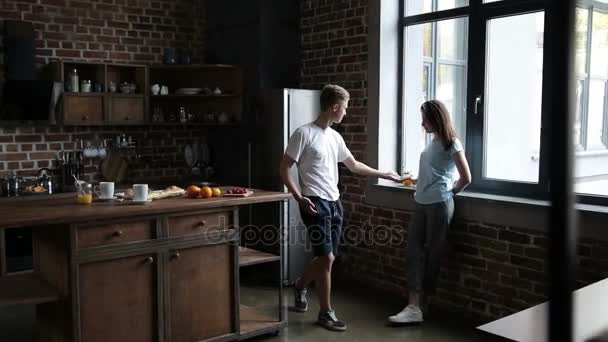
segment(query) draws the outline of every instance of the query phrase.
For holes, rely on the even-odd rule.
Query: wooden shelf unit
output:
[[[34,273],[26,273],[15,275],[8,275],[0,278],[0,307],[21,304],[39,304],[53,302],[57,301],[61,299],[59,292],[43,279]]]
[[[76,69],[79,77],[79,83],[83,80],[91,80],[91,92],[64,92],[63,97],[63,116],[59,121],[66,125],[101,125],[105,124],[120,125],[142,124],[146,123],[148,108],[148,67],[143,65],[90,63],[67,61],[60,61],[53,64],[54,78],[65,84],[69,83],[69,71]],[[126,94],[121,92],[120,85],[125,82],[137,85],[134,93]],[[98,83],[102,85],[102,92],[96,92],[94,86]],[[116,84],[116,92],[110,92],[110,82]]]
[[[280,261],[280,256],[272,254],[259,251],[241,246],[239,249],[239,266],[241,267],[259,264],[271,262]]]
[[[258,311],[254,308],[246,305],[240,304],[240,339],[242,340],[275,332],[286,325],[286,322],[277,321],[277,319]]]
[[[209,65],[201,64],[197,65],[183,65],[151,66],[149,75],[150,85],[168,86],[169,95],[150,95],[150,114],[158,107],[163,113],[166,119],[172,112],[176,118],[180,107],[184,107],[188,113],[192,114],[194,122],[202,122],[206,114],[213,114],[217,117],[222,113],[228,114],[229,124],[242,122],[242,71],[238,66],[213,64]],[[191,95],[175,94],[179,88],[199,88],[204,91],[207,87],[207,95],[202,93]],[[222,91],[221,95],[208,94],[209,91],[213,91],[216,87]]]

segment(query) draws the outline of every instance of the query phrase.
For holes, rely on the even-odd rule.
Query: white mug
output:
[[[133,200],[136,201],[140,202],[147,201],[148,197],[148,185],[146,184],[134,184],[133,187],[133,191],[134,195]]]
[[[101,182],[96,186],[95,187],[95,191],[98,196],[102,199],[110,199],[114,198],[114,186],[115,188],[114,182]]]

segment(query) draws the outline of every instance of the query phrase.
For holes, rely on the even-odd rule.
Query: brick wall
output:
[[[450,233],[449,246],[443,267],[435,303],[443,307],[455,309],[484,319],[503,316],[545,301],[547,292],[546,275],[547,235],[529,227],[509,227],[488,225],[481,222],[456,222]],[[367,27],[368,0],[303,0],[301,6],[302,44],[302,88],[319,88],[326,83],[335,83],[343,86],[351,92],[348,114],[338,129],[356,158],[365,162],[367,138],[366,126],[367,108]],[[347,240],[357,242],[345,244],[337,270],[350,278],[375,287],[406,296],[405,255],[407,229],[413,213],[364,205],[365,191],[365,180],[341,169],[341,186],[345,211],[345,233]],[[579,287],[608,277],[608,243],[582,238],[578,243]],[[385,236],[392,236],[395,241],[386,241]]]
[[[205,131],[176,126],[168,130],[166,126],[124,127],[114,126],[102,127],[48,127],[44,126],[30,127],[0,127],[0,177],[5,177],[10,171],[15,171],[22,176],[36,176],[38,168],[54,166],[52,161],[57,157],[59,151],[74,151],[78,149],[76,140],[100,141],[104,139],[114,139],[118,135],[123,134],[133,137],[137,144],[137,149],[121,151],[129,163],[127,178],[132,180],[144,178],[162,178],[166,179],[187,174],[187,168],[183,156],[183,147],[197,137],[205,135]],[[96,181],[101,179],[99,158],[85,158],[85,175],[87,180]]]
[[[103,62],[155,64],[162,62],[163,48],[170,47],[190,49],[194,63],[203,62],[206,23],[203,0],[95,0],[85,1],[63,0],[23,0],[19,1],[3,0],[0,4],[0,25],[5,20],[22,20],[32,22],[35,30],[36,60],[39,66],[56,59]],[[5,176],[9,170],[17,170],[20,175],[33,175],[38,168],[49,166],[60,150],[75,150],[75,139],[93,139],[112,138],[121,132],[141,139],[147,131],[146,139],[141,154],[149,163],[141,162],[130,166],[131,176],[174,176],[184,172],[181,152],[188,136],[199,135],[199,130],[161,127],[28,127],[5,127],[0,129],[0,177]],[[98,179],[98,160],[88,160],[86,171],[89,179]],[[0,70],[4,59],[0,31]],[[164,156],[163,161],[156,162],[154,155]]]

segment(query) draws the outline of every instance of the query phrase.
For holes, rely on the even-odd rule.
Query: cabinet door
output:
[[[105,261],[95,262],[79,265],[78,270],[79,303],[80,341],[85,342],[149,342],[158,340],[157,301],[157,268],[156,255],[150,254]]]
[[[144,122],[145,100],[143,96],[137,95],[130,96],[124,95],[114,95],[111,99],[111,115],[110,113],[111,122],[115,124],[140,124]]]
[[[236,285],[235,244],[224,243],[212,245],[201,246],[173,251],[169,256],[168,268],[169,280],[169,311],[167,312],[169,319],[168,333],[171,342],[185,342],[200,341],[224,335],[236,334]]]
[[[97,94],[89,94],[75,95],[69,94],[71,95],[65,95],[64,114],[64,123],[68,124],[83,125],[103,122],[104,118],[104,96]]]

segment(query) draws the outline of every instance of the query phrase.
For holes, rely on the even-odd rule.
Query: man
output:
[[[326,85],[322,90],[320,97],[321,112],[314,122],[299,127],[291,137],[280,165],[281,179],[299,203],[301,215],[308,232],[309,239],[312,244],[315,257],[308,266],[304,273],[294,284],[295,303],[294,307],[296,311],[303,312],[307,310],[306,294],[308,285],[314,281],[318,291],[320,306],[317,323],[331,331],[346,331],[346,325],[338,319],[330,304],[331,280],[332,264],[338,254],[338,248],[342,229],[343,209],[338,188],[338,163],[343,162],[352,173],[364,176],[378,177],[397,181],[401,179],[396,172],[381,172],[355,160],[340,134],[331,128],[332,123],[340,123],[346,114],[350,94],[342,87],[335,85]],[[294,181],[289,174],[289,169],[297,163],[301,193],[296,187]]]

